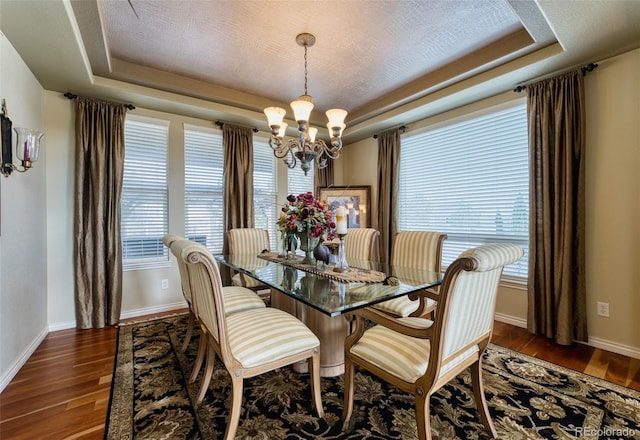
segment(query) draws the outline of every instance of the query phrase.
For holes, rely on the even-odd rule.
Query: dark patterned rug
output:
[[[197,349],[197,337],[193,339],[186,353],[179,352],[186,325],[186,315],[123,326],[119,329],[119,342],[105,438],[109,440],[136,439],[218,439],[223,437],[228,413],[229,377],[219,362],[203,404],[197,407],[193,403],[200,383],[187,384]],[[484,366],[485,389],[490,411],[501,439],[640,439],[640,393],[491,344],[485,355]],[[237,439],[365,439],[380,440],[417,438],[413,397],[357,369],[354,425],[344,432],[341,418],[343,391],[343,376],[322,379],[322,397],[326,415],[324,419],[317,418],[311,406],[308,377],[285,368],[245,381],[243,407]],[[433,439],[484,439],[489,438],[479,421],[468,374],[462,374],[431,397]]]

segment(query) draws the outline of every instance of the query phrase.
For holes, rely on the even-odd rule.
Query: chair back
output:
[[[233,255],[246,254],[251,254],[256,255],[260,253],[264,250],[270,250],[269,235],[267,229],[251,228],[235,228],[237,229],[232,229],[227,232],[227,237],[229,248],[229,254]]]
[[[188,271],[192,295],[195,305],[198,320],[206,329],[209,334],[216,340],[219,345],[224,345],[224,340],[226,333],[226,324],[223,297],[223,286],[217,262],[206,248],[200,244],[192,241],[180,240],[171,247],[176,247],[176,252],[180,252],[180,257]]]
[[[504,267],[519,260],[524,254],[522,247],[512,244],[497,244],[482,246],[464,251],[447,269],[440,294],[435,321],[441,325],[440,337],[433,341],[440,346],[441,359],[445,361],[473,347],[480,341],[490,337],[493,327],[496,298],[501,275]]]
[[[379,233],[376,229],[370,228],[348,228],[346,237],[344,239],[345,254],[348,259],[377,262],[379,259],[378,241]]]
[[[419,284],[425,281],[421,279],[415,279],[421,271],[440,272],[443,241],[447,238],[447,235],[439,232],[431,231],[401,231],[395,235],[394,240],[392,245],[391,264],[394,268],[394,275],[403,280],[403,282],[411,284]],[[418,269],[419,271],[411,270]]]
[[[171,234],[168,234],[164,235],[162,240],[164,245],[168,248],[170,249],[172,243],[177,240],[184,238],[182,237],[177,235]]]
[[[189,304],[193,305],[193,300],[187,267],[181,257],[181,252],[184,247],[194,243],[181,237],[173,236],[178,238],[174,240],[166,240],[170,242],[170,250],[177,260],[182,291],[185,298]]]

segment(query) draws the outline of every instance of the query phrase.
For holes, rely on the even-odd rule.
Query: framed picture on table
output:
[[[370,214],[370,198],[371,186],[346,186],[342,187],[336,186],[322,187],[318,188],[318,198],[328,203],[330,210],[334,212],[340,206],[345,206],[347,213],[347,228],[367,228],[370,224],[369,218]]]

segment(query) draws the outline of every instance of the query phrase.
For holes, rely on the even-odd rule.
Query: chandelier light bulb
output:
[[[331,109],[325,112],[329,122],[330,127],[340,127],[344,125],[344,121],[347,115],[347,111],[342,109]]]
[[[281,126],[283,123],[283,119],[286,113],[284,109],[277,107],[269,107],[264,109],[264,112],[267,117],[268,121],[268,125],[271,127],[276,126]]]
[[[286,122],[282,122],[279,129],[277,136],[280,138],[282,138],[285,136],[288,125]]]
[[[313,127],[309,127],[308,130],[310,142],[313,143],[315,142],[316,137],[318,130],[317,128]]]
[[[307,95],[301,95],[298,100],[291,102],[291,107],[294,112],[294,118],[299,124],[301,121],[308,122],[310,118],[310,114],[314,106],[312,100],[311,96]]]

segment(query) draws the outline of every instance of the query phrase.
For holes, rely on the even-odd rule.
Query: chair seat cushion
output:
[[[244,368],[255,367],[311,349],[319,347],[320,342],[313,332],[306,327],[300,320],[281,310],[272,308],[260,308],[230,315],[227,319],[228,338],[232,354]]]
[[[258,287],[263,285],[262,283],[255,279],[251,277],[238,273],[236,273],[232,278],[232,284],[235,286],[244,286],[250,288]]]
[[[399,317],[407,317],[419,308],[419,300],[412,300],[405,296],[378,303],[372,307],[376,309]],[[427,312],[431,309],[435,308],[436,302],[430,299],[426,299],[427,308],[425,312]]]
[[[227,286],[223,288],[223,297],[225,310],[225,314],[229,315],[240,312],[257,308],[265,308],[265,303],[255,292],[247,288],[236,286]]]
[[[412,383],[425,374],[428,364],[430,345],[429,340],[411,337],[394,331],[380,325],[376,325],[366,331],[360,340],[351,348],[350,352],[395,376],[407,382]],[[456,365],[478,352],[476,345],[441,366],[440,377]],[[429,327],[433,321],[421,318],[402,318],[398,320],[416,326]]]

